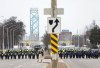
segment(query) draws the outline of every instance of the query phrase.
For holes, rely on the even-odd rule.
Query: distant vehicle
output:
[[[19,49],[18,45],[14,45],[12,49],[13,50],[18,50]]]
[[[73,45],[68,45],[64,46],[60,45],[57,47],[60,49],[74,49],[76,47]]]
[[[33,49],[29,46],[24,46],[20,49],[24,50],[28,50]]]
[[[40,45],[36,45],[35,44],[34,49],[39,50],[43,47]]]
[[[99,49],[97,48],[92,48],[91,51],[93,52],[98,51],[99,53]]]

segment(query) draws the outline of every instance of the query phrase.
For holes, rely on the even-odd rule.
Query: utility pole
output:
[[[57,63],[58,63],[58,35],[60,33],[61,28],[58,27],[60,26],[60,18],[57,17],[57,15],[63,15],[64,14],[64,9],[63,8],[57,8],[57,0],[51,0],[51,8],[46,8],[44,9],[44,13],[45,15],[51,15],[51,18],[48,18],[50,20],[48,22],[49,23],[49,26],[48,26],[49,28],[48,28],[48,33],[50,33],[50,37],[51,39],[50,39],[50,43],[51,43],[51,57],[52,57],[52,68],[57,68]],[[51,27],[53,23],[53,24],[56,23],[56,25],[54,27]],[[54,30],[55,28],[56,30]],[[51,27],[51,28],[50,27]],[[58,29],[57,28],[58,28]],[[58,30],[58,31],[57,30]],[[54,41],[55,40],[55,41]]]
[[[4,52],[4,47],[5,49],[4,42],[4,24],[3,27],[3,41],[2,46],[3,44],[2,48],[3,54]]]
[[[7,29],[7,38],[8,50],[10,48],[9,45],[9,38],[8,31],[8,27]]]
[[[51,17],[52,17],[56,18],[57,16],[57,14],[55,13],[57,6],[57,0],[52,0],[51,2],[51,6],[52,12]],[[56,59],[54,60],[52,60],[52,68],[57,68],[58,59],[58,55],[56,54],[55,53]],[[58,44],[58,41],[57,42]],[[53,59],[53,56],[52,57]]]
[[[52,0],[51,3],[52,12],[51,17],[57,17],[57,13],[56,15],[55,11],[57,7],[57,0]]]
[[[77,36],[78,48],[79,46],[79,37],[78,28],[77,30]]]

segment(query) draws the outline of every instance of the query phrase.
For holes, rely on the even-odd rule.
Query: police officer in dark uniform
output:
[[[9,52],[7,52],[7,59],[9,59]]]
[[[14,59],[16,59],[17,55],[17,51],[14,51]]]
[[[41,55],[44,56],[44,50],[42,48]]]
[[[37,59],[39,59],[39,51],[37,51],[36,54]]]
[[[7,52],[5,52],[4,55],[5,59],[7,59]]]
[[[3,59],[3,53],[4,52],[0,51],[0,59]]]
[[[63,56],[62,51],[61,49],[59,52],[59,57],[62,59]]]
[[[88,58],[88,51],[85,52],[86,58]]]
[[[81,51],[82,55],[82,58],[86,57],[85,56],[85,51]]]
[[[22,58],[21,57],[21,51],[18,51],[18,59]]]
[[[72,51],[72,57],[75,58],[75,51]]]
[[[29,49],[28,54],[28,58],[31,59],[31,51]]]
[[[72,58],[72,51],[69,52],[69,57]]]
[[[24,51],[22,51],[21,56],[22,54],[22,59],[24,59]]]
[[[76,58],[78,58],[78,51],[76,51],[75,56],[76,54]]]
[[[27,59],[28,51],[29,50],[25,50],[24,55],[25,55],[25,59]]]
[[[10,58],[13,59],[13,53],[14,52],[10,51]]]
[[[9,51],[7,51],[7,59],[9,59]]]
[[[68,51],[66,51],[66,58],[68,58]]]
[[[88,57],[90,60],[91,56],[91,51],[88,51]]]
[[[98,59],[99,53],[100,52],[96,51],[94,52],[94,56],[97,60]]]
[[[64,60],[66,57],[66,52],[64,50],[63,54]]]
[[[80,59],[82,55],[81,51],[80,50],[78,54],[79,56]]]
[[[32,51],[32,59],[35,59],[35,51]]]
[[[0,60],[1,58],[1,50],[0,52]]]

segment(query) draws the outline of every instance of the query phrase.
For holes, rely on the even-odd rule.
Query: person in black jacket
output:
[[[32,51],[32,59],[35,59],[35,53],[36,52]]]
[[[37,59],[39,59],[39,51],[37,51],[36,54]]]

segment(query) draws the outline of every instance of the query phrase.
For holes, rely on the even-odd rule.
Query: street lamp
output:
[[[78,48],[79,46],[79,37],[78,28],[77,30],[77,36]]]
[[[2,50],[4,54],[4,26],[1,22],[0,25],[1,23],[3,27],[3,31],[2,34],[3,32],[3,36],[2,39],[3,37],[2,42]]]
[[[17,28],[14,28],[10,30],[10,40],[11,38],[10,42],[12,46],[13,49],[14,41],[14,30]],[[13,35],[11,37],[11,31],[13,31]],[[13,39],[12,40],[12,38],[13,38]]]
[[[11,31],[14,29],[11,29],[10,32],[10,45],[13,46],[12,44],[12,40]],[[12,48],[12,47],[11,46],[11,48]]]
[[[18,28],[12,28],[10,31],[10,39],[11,39],[10,43],[13,43],[13,44],[11,44],[13,48],[14,43],[14,35],[14,31],[20,29]],[[13,29],[13,41],[12,39],[11,32]]]
[[[2,48],[4,54],[4,25],[3,27],[3,41],[2,46],[3,44]]]
[[[4,50],[5,46],[4,48],[5,43],[4,45],[5,39],[4,41],[5,36],[4,33],[5,35],[4,31],[4,27],[10,24],[6,24],[7,25],[3,24],[3,44],[2,42],[3,48],[3,52],[4,54]],[[9,23],[11,24],[13,23]]]
[[[14,39],[15,41],[14,36],[14,32],[18,29],[14,29],[13,32],[13,45],[15,45],[15,42]]]
[[[98,26],[96,26],[97,28],[97,47],[98,45],[98,28],[99,30]]]
[[[10,48],[9,43],[9,39],[8,30],[13,27],[16,25],[14,25],[12,26],[7,28],[7,37],[8,49]]]

